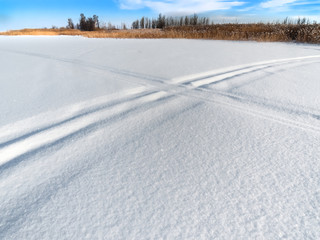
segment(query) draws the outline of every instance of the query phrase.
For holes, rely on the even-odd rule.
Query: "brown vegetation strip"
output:
[[[0,33],[0,35],[8,35],[12,36],[19,35],[71,35],[82,36],[90,38],[175,38],[198,39],[232,40],[274,41],[291,42],[320,43],[320,24],[264,24],[218,24],[202,26],[181,26],[167,27],[163,29],[142,29],[120,30],[109,30],[83,31],[72,29],[27,29],[4,32]]]

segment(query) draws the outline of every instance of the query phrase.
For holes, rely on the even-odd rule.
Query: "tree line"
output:
[[[153,18],[143,17],[132,22],[131,27],[133,29],[158,29],[173,28],[171,27],[177,28],[193,26],[196,27],[214,25],[214,23],[210,21],[208,17],[200,17],[196,14],[189,16],[185,16],[177,17],[167,16],[159,14],[157,18]],[[116,27],[109,22],[107,26],[104,22],[100,23],[99,18],[96,14],[88,18],[81,12],[79,22],[75,25],[70,17],[68,20],[67,29],[78,29],[82,31],[93,31],[101,29],[106,29],[110,30],[117,29],[127,29],[126,24],[122,23],[120,27]],[[291,20],[287,18],[280,24],[287,25],[299,25],[297,26],[306,25],[311,25],[310,21],[304,18],[296,20]]]
[[[135,20],[132,24],[132,29],[162,29],[166,27],[179,26],[198,26],[209,25],[210,21],[208,17],[200,17],[196,14],[190,16],[174,17],[170,16],[168,17],[164,15],[160,14],[159,15],[157,19],[143,17],[140,19]]]
[[[175,17],[170,16],[168,17],[164,15],[159,14],[158,18],[154,19],[154,18],[143,17],[132,22],[131,27],[133,29],[162,29],[166,27],[179,26],[198,26],[209,25],[210,21],[208,17],[200,17],[196,14],[191,16]],[[82,31],[94,31],[100,29],[118,29],[109,22],[108,25],[100,23],[99,18],[96,14],[88,18],[81,12],[79,22],[75,25],[70,17],[66,27],[68,29],[78,29]],[[120,28],[127,29],[126,24],[122,23]]]

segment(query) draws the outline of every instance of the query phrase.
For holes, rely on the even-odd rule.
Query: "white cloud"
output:
[[[263,2],[259,5],[263,8],[273,8],[282,7],[292,3],[297,2],[297,0],[271,0],[269,1]]]
[[[157,0],[119,0],[120,6],[123,9],[137,9],[147,7],[158,12],[164,13],[173,12],[196,13],[217,10],[224,10],[229,9],[236,6],[240,6],[246,3],[238,1],[229,0],[231,1],[217,0],[165,0],[161,1]]]

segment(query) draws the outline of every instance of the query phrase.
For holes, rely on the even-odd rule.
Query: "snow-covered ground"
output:
[[[78,37],[0,37],[0,239],[320,239],[320,46],[295,44],[188,40],[139,40],[89,39]]]

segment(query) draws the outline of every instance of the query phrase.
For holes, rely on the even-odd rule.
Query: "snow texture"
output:
[[[89,39],[78,37],[15,37],[1,36],[0,44],[0,239],[320,239],[320,47],[316,45],[194,40],[141,40]]]

